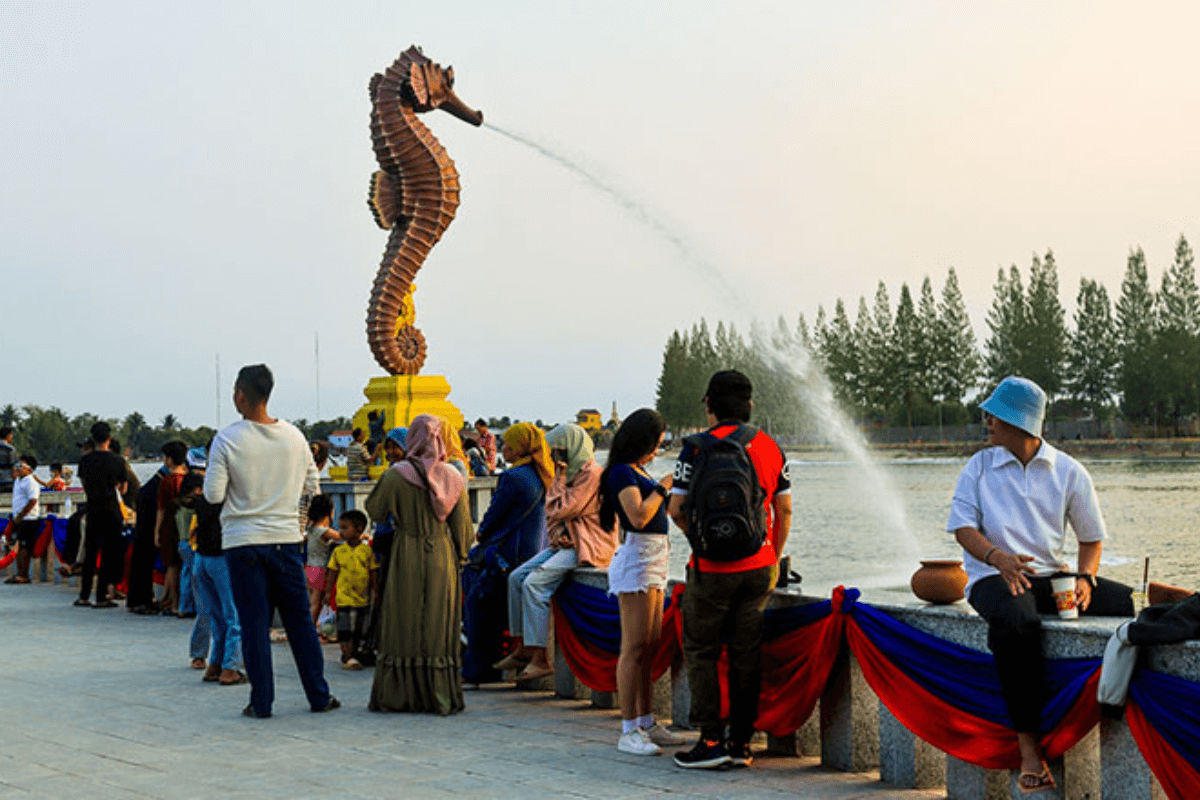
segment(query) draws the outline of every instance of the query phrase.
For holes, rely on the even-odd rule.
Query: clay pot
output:
[[[914,595],[921,599],[934,604],[947,604],[963,599],[964,591],[968,578],[960,560],[947,559],[945,560],[921,560],[922,567],[913,574],[910,585]]]

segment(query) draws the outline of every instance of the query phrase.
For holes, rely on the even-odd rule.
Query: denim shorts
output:
[[[646,591],[651,588],[665,589],[667,585],[669,550],[669,537],[664,534],[627,533],[624,543],[618,548],[608,568],[609,593],[613,595]]]

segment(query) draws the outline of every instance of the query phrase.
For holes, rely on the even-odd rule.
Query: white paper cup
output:
[[[1060,619],[1077,619],[1079,615],[1075,594],[1076,578],[1072,576],[1052,578],[1051,586]]]

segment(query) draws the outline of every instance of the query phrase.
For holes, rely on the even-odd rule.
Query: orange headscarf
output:
[[[515,459],[509,466],[514,467],[528,463],[532,463],[546,488],[550,487],[554,478],[554,464],[542,430],[532,423],[523,422],[512,425],[506,429],[502,437],[503,441],[513,452]]]

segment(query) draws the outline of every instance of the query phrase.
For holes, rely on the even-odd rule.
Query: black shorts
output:
[[[15,539],[25,548],[32,548],[44,529],[44,524],[42,520],[38,519],[26,519],[16,525],[15,530]]]
[[[356,642],[362,640],[368,615],[369,607],[339,607],[336,612],[337,634],[339,642]]]

